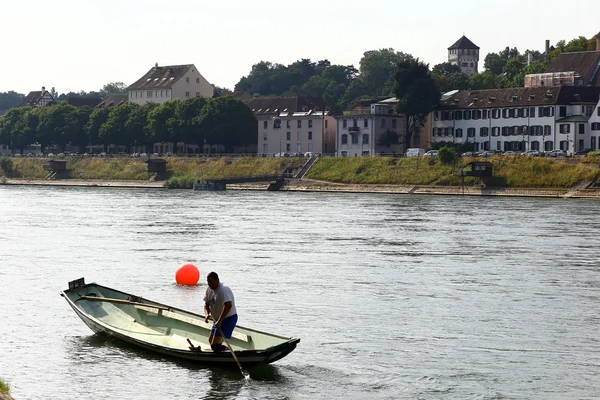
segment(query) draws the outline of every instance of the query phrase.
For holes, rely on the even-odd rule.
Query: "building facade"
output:
[[[41,91],[33,91],[28,94],[21,102],[20,106],[28,106],[34,108],[55,104],[56,102],[54,98],[50,92],[45,89],[43,86]]]
[[[448,60],[451,64],[459,66],[462,72],[468,75],[472,75],[478,72],[479,52],[480,48],[463,35],[458,41],[448,48]]]
[[[335,121],[322,98],[303,96],[296,97],[264,97],[254,98],[249,101],[248,105],[258,120],[258,153],[263,155],[302,154],[309,153],[322,154],[335,153]]]
[[[392,98],[370,104],[363,103],[358,107],[351,111],[344,112],[344,115],[336,117],[336,155],[342,157],[369,156],[384,154],[405,153],[405,147],[401,142],[405,132],[404,117],[395,113],[395,109],[398,99]]]
[[[585,148],[598,147],[598,142],[592,133],[590,120],[599,101],[600,88],[590,87],[562,86],[564,87],[537,87],[466,91],[457,92],[443,97],[438,110],[432,112],[430,133],[432,142],[472,143],[474,151],[490,150],[505,151],[547,151],[559,149],[572,153]]]
[[[143,76],[134,83],[128,87],[128,101],[141,105],[149,102],[160,103],[175,99],[184,100],[195,97],[213,97],[214,91],[213,87],[199,72],[193,64],[185,65],[163,66],[161,67],[157,64]]]

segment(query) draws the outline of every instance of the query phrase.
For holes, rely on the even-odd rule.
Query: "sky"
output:
[[[155,65],[195,64],[202,75],[212,84],[232,89],[241,77],[248,75],[253,64],[264,60],[287,65],[304,57],[316,61],[326,59],[333,64],[354,65],[357,69],[364,51],[390,48],[410,54],[431,65],[447,61],[447,49],[464,34],[481,48],[480,71],[486,54],[503,50],[506,46],[543,51],[546,38],[553,44],[560,40],[570,40],[579,36],[592,37],[600,31],[598,0],[575,0],[569,5],[557,0],[450,1],[438,0],[405,1],[399,0],[381,0],[374,2],[354,0],[305,0],[301,1],[245,0],[52,0],[0,0],[0,92],[12,90],[22,93],[54,87],[58,93],[98,90],[108,82],[133,83]]]

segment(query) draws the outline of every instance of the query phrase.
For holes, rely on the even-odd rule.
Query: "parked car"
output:
[[[422,156],[425,154],[425,150],[421,148],[408,148],[405,154],[407,158],[408,157]]]
[[[463,157],[473,157],[475,154],[473,152],[469,151],[470,152],[465,152],[460,155]]]
[[[507,156],[515,156],[520,155],[517,152],[513,151],[507,151],[503,153],[502,154],[502,155]]]
[[[430,150],[423,154],[424,157],[437,157],[438,153],[438,150]]]
[[[562,150],[558,149],[556,149],[554,150],[545,152],[545,155],[551,157],[561,157],[565,155],[565,154]]]
[[[586,155],[593,150],[590,148],[585,148],[580,150],[575,153],[577,155]]]

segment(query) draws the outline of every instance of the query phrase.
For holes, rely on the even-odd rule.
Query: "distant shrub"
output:
[[[438,150],[438,154],[437,156],[439,161],[444,164],[450,164],[454,162],[455,158],[455,151],[453,148],[449,147],[443,147]]]
[[[13,169],[13,162],[11,158],[4,156],[0,158],[0,169],[4,171],[4,173],[8,174],[12,173]]]

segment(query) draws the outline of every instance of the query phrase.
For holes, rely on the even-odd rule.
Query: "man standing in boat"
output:
[[[230,339],[238,319],[235,303],[234,296],[230,288],[220,283],[218,274],[215,272],[210,272],[207,277],[208,287],[204,298],[205,322],[208,322],[209,316],[212,316],[214,322],[209,339],[209,343],[214,352],[221,352],[229,349],[222,344],[223,340],[221,333],[228,339]]]

